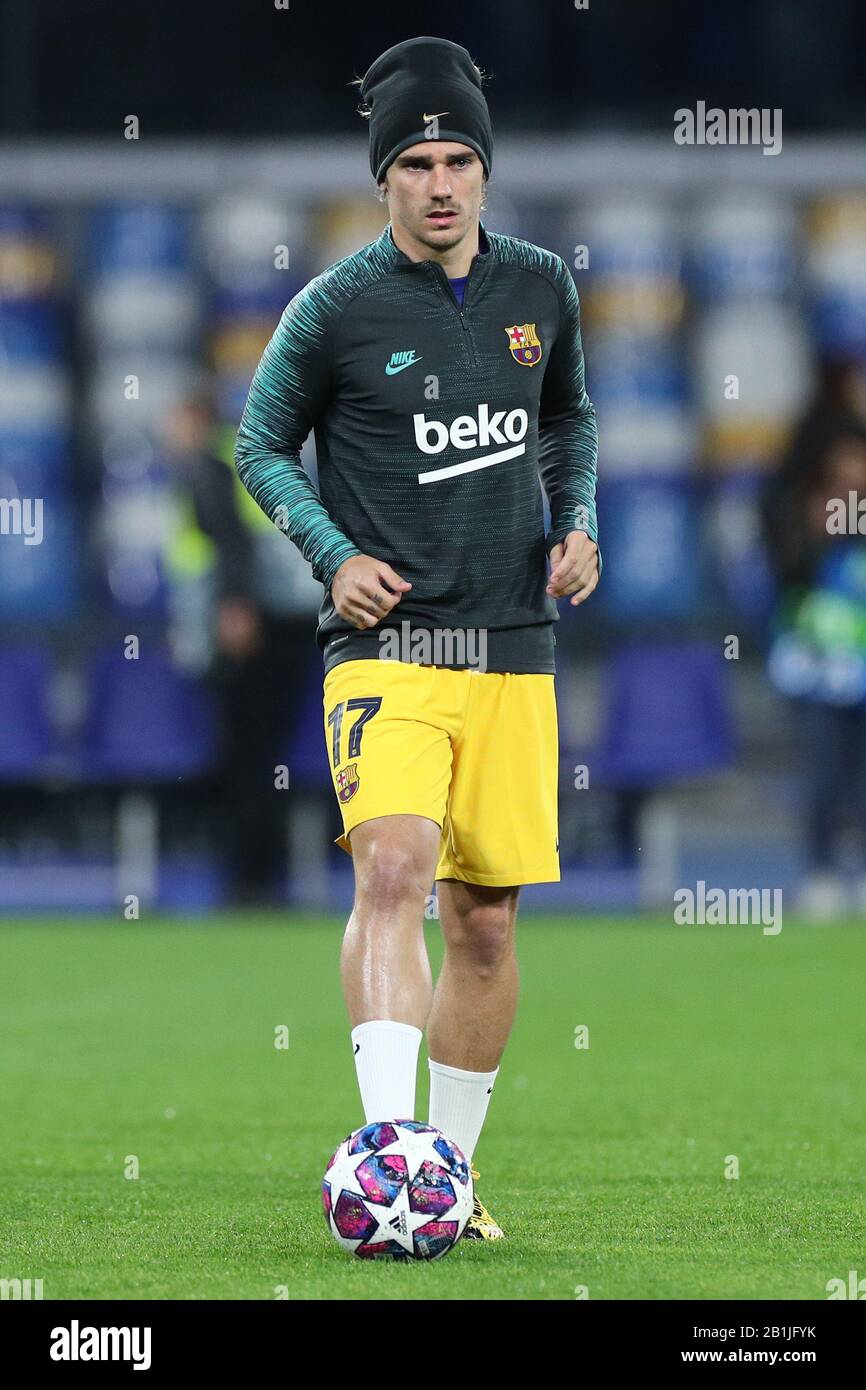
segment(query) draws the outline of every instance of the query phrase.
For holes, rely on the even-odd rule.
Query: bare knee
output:
[[[391,843],[380,841],[367,850],[360,862],[356,862],[356,908],[363,910],[369,909],[384,914],[417,904],[419,913],[423,912],[424,902],[431,889],[432,873],[428,855],[417,847],[403,842]]]
[[[443,930],[447,950],[457,953],[474,973],[493,976],[512,953],[514,944],[514,913],[506,903],[481,903],[473,906],[455,917]]]

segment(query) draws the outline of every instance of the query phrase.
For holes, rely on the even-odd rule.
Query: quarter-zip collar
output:
[[[479,223],[479,250],[473,258],[467,274],[467,291],[470,277],[474,288],[487,274],[495,258],[495,254],[483,223]],[[439,271],[447,282],[447,277],[439,262],[429,260],[413,261],[394,243],[390,222],[384,229],[380,238],[380,244],[390,249],[394,267],[402,269],[415,269],[429,266]]]

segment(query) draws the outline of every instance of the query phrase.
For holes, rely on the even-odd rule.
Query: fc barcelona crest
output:
[[[336,780],[338,798],[341,803],[345,803],[349,801],[358,789],[360,782],[356,763],[352,763],[337,773]]]
[[[534,323],[505,327],[512,357],[521,365],[532,366],[536,365],[542,356],[542,347],[536,332],[536,327]]]

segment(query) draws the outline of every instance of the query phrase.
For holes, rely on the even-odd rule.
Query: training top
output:
[[[381,632],[484,629],[487,671],[554,673],[556,602],[546,594],[546,553],[574,529],[598,541],[595,500],[597,448],[596,414],[585,388],[578,294],[563,258],[525,241],[480,229],[479,252],[471,263],[461,307],[440,264],[410,260],[394,243],[389,225],[377,239],[316,277],[289,302],[255,372],[238,432],[235,459],[240,479],[266,513],[300,549],[325,589],[317,632],[327,671],[343,660],[377,656]],[[361,632],[336,612],[330,589],[338,567],[358,553],[384,560],[413,586],[378,626]],[[300,448],[312,428],[316,436],[318,491],[300,462]],[[542,483],[549,501],[551,526],[545,539]]]

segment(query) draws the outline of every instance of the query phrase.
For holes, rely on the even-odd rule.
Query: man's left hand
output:
[[[591,594],[598,584],[598,546],[584,531],[572,531],[565,538],[564,542],[553,546],[549,555],[551,571],[545,593],[555,598],[573,595],[570,601],[573,607],[579,605]]]

